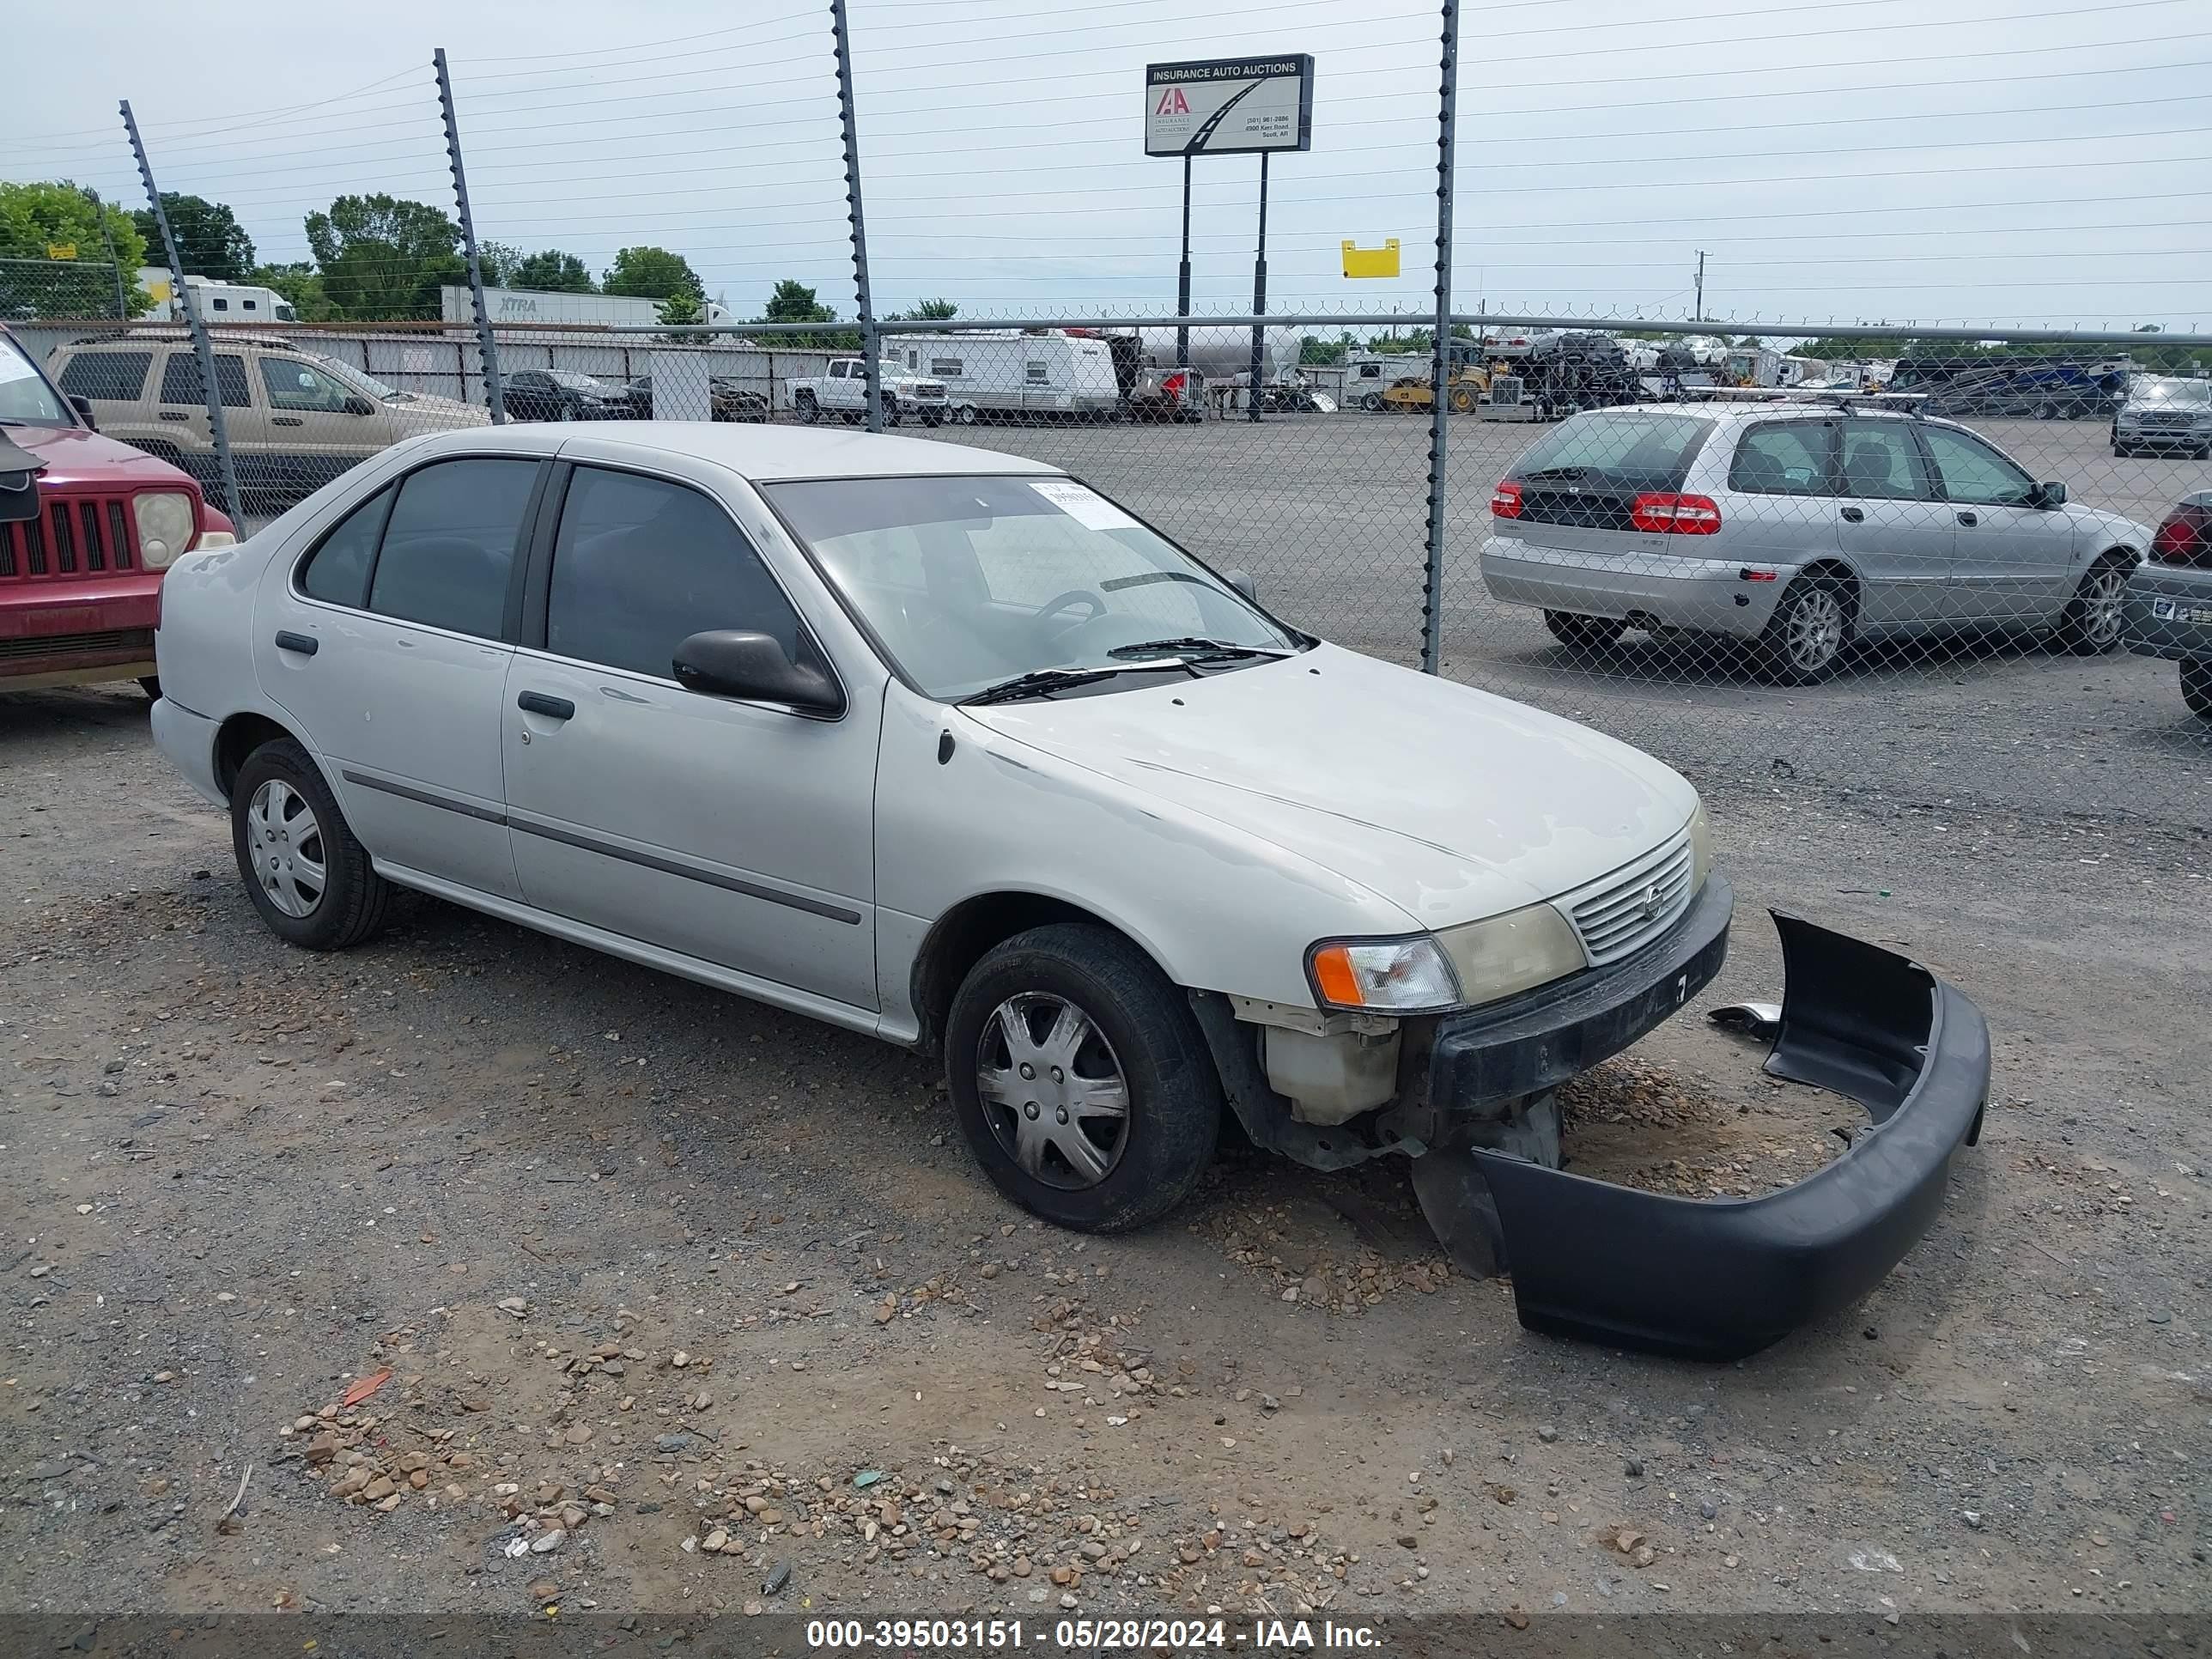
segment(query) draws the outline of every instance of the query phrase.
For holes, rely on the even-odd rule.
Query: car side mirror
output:
[[[2067,486],[2061,481],[2046,481],[2035,485],[2031,495],[2031,504],[2040,508],[2053,508],[2064,505],[2068,497]]]
[[[687,690],[708,695],[782,704],[809,714],[836,714],[843,712],[844,700],[835,683],[818,668],[793,662],[775,639],[757,631],[722,629],[700,632],[687,637],[676,649],[672,665],[675,678]]]
[[[343,406],[344,412],[350,416],[365,416],[374,413],[374,406],[365,398],[356,394],[349,396]]]
[[[37,488],[39,475],[46,470],[46,462],[15,444],[0,432],[0,525],[36,520],[41,511]]]
[[[99,428],[92,404],[87,396],[72,394],[69,400],[73,409],[83,421],[87,428],[96,432]]]
[[[1248,573],[1240,568],[1231,568],[1224,573],[1224,580],[1236,591],[1249,600],[1257,605],[1256,591],[1253,580]]]

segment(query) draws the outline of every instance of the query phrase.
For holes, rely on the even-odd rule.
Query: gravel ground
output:
[[[0,1613],[319,1609],[927,1612],[1480,1611],[1510,1626],[1528,1611],[2191,1610],[2206,1605],[2212,1382],[2205,1222],[2212,958],[2204,949],[2212,848],[2197,825],[2148,823],[2100,794],[1948,813],[1798,775],[1695,768],[1741,899],[1737,946],[1709,1002],[1778,994],[1778,956],[1758,911],[1778,904],[1909,951],[1956,980],[1989,1013],[1997,1055],[1992,1109],[1935,1230],[1865,1304],[1737,1366],[1680,1365],[1526,1335],[1504,1285],[1455,1277],[1413,1222],[1401,1170],[1328,1178],[1256,1157],[1229,1157],[1189,1209],[1140,1237],[1091,1241],[1041,1229],[998,1201],[960,1146],[936,1079],[905,1054],[423,900],[374,944],[342,957],[288,951],[260,927],[231,870],[226,829],[152,754],[136,693],[104,688],[0,698],[0,818],[11,836],[0,951],[0,1194],[9,1331],[0,1362]],[[1606,1172],[1683,1191],[1742,1190],[1817,1161],[1834,1103],[1760,1079],[1756,1053],[1685,1017],[1577,1091],[1577,1146]]]

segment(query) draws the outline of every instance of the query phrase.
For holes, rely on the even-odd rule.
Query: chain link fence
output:
[[[1283,617],[1340,642],[1582,718],[1711,781],[1820,782],[1901,811],[2051,811],[2077,799],[2202,831],[2212,746],[2203,663],[2212,652],[2212,334],[1714,321],[1698,298],[1668,315],[1460,313],[1438,342],[1434,310],[1297,305],[1163,318],[1157,305],[1016,305],[975,287],[883,314],[868,288],[898,280],[902,295],[983,258],[926,240],[962,189],[943,162],[892,175],[864,221],[861,161],[871,131],[923,157],[961,126],[904,97],[928,72],[913,24],[863,29],[859,78],[843,33],[796,17],[698,52],[823,71],[819,87],[744,110],[790,191],[766,227],[733,226],[707,203],[695,125],[735,118],[714,101],[716,70],[623,47],[612,79],[557,55],[397,76],[320,105],[317,134],[275,120],[247,158],[216,130],[131,135],[147,199],[276,197],[301,173],[340,193],[305,221],[307,258],[186,282],[158,314],[135,321],[113,265],[0,259],[0,309],[108,434],[179,462],[252,528],[392,443],[425,432],[526,422],[682,422],[759,425],[859,426],[1018,453],[1064,466],[1220,567],[1243,570]],[[659,246],[623,246],[598,281],[572,256],[505,246],[495,231],[514,214],[558,227],[561,204],[710,252],[739,275],[849,257],[856,316],[783,281],[757,321],[734,318]],[[1432,185],[1434,111],[1381,179],[1350,173],[1339,201],[1435,198],[1450,243],[1451,143]],[[1159,250],[1103,240],[988,256],[1030,264],[1030,287],[1107,283]],[[597,169],[574,119],[669,142],[650,180]],[[1242,176],[1200,172],[1195,234],[1202,258],[1243,234],[1221,228]],[[1352,77],[1435,65],[1433,31],[1369,46]],[[1095,190],[1082,210],[1113,224],[1158,173]],[[980,210],[976,244],[1018,242],[1023,204]],[[1506,253],[1484,221],[1462,214],[1458,265]],[[1439,111],[1451,106],[1450,4]],[[1486,185],[1492,204],[1540,185]]]

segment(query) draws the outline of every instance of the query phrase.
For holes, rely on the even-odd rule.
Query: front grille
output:
[[[2146,427],[2186,428],[2194,424],[2197,417],[2185,411],[2154,411],[2142,414],[2136,417],[2138,423]]]
[[[57,580],[125,571],[137,568],[133,522],[126,497],[50,495],[44,501],[40,516],[31,520],[0,526],[0,581]]]
[[[922,398],[944,398],[946,395],[946,389],[942,384],[933,382],[916,383],[914,395]]]
[[[1592,884],[1562,899],[1591,965],[1602,965],[1629,956],[1671,927],[1690,902],[1693,859],[1686,831]]]
[[[0,639],[0,661],[51,656],[129,652],[139,656],[152,657],[155,640],[150,629],[128,629],[17,638]]]

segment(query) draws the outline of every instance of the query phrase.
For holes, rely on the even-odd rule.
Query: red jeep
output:
[[[179,468],[96,433],[88,416],[60,393],[23,347],[0,324],[0,691],[133,678],[158,697],[154,644],[162,574],[175,559],[192,549],[228,545],[235,539],[232,521],[206,503],[197,483]]]

